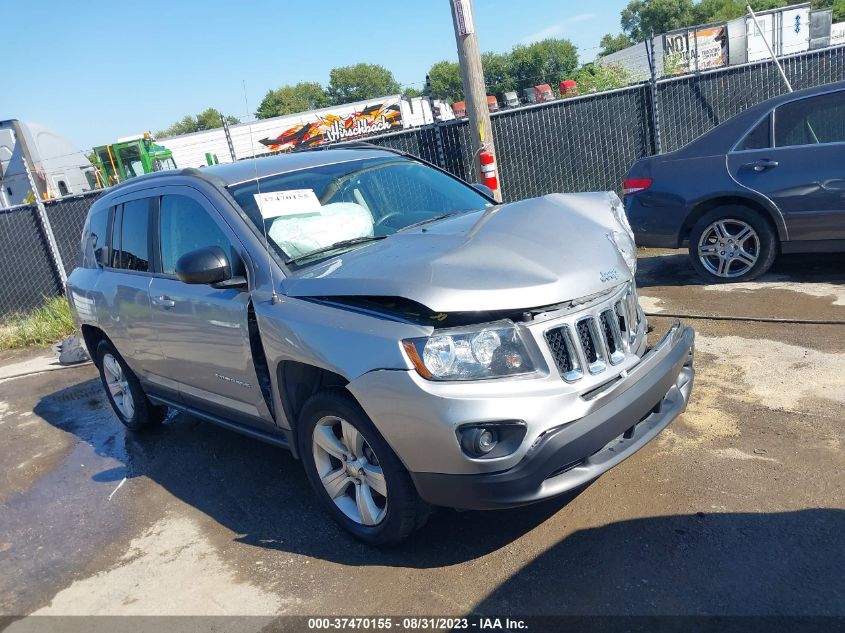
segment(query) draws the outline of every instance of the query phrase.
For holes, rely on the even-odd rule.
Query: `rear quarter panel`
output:
[[[777,219],[781,216],[766,198],[751,190],[741,186],[732,179],[727,169],[725,154],[691,157],[679,157],[670,154],[663,156],[652,157],[633,167],[628,176],[653,178],[653,184],[646,190],[626,197],[625,206],[638,245],[645,246],[676,248],[681,246],[692,219],[690,215],[701,203],[722,198],[743,198],[765,208]]]

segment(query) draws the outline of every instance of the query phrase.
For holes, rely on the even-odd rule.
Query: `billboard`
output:
[[[664,62],[664,74],[680,74],[702,70],[722,67],[728,65],[728,37],[726,24],[719,24],[679,30],[668,33],[663,36]]]
[[[401,109],[398,100],[368,104],[359,110],[338,105],[334,112],[320,112],[312,121],[295,123],[276,134],[258,140],[271,151],[285,151],[335,142],[359,139],[370,135],[379,134],[403,128]]]

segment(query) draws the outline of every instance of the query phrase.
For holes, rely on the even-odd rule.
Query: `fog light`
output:
[[[493,432],[487,429],[483,429],[479,435],[476,442],[477,448],[481,453],[488,453],[494,448],[497,442]]]
[[[472,456],[481,457],[491,452],[496,446],[498,442],[497,431],[493,429],[482,427],[478,427],[469,429],[463,433],[462,440],[463,449]]]

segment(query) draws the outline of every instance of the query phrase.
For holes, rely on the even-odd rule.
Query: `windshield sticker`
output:
[[[320,214],[322,207],[313,189],[299,189],[293,190],[253,194],[263,219],[270,219],[282,216],[292,216]]]

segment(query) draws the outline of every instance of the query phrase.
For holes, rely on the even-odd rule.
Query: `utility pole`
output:
[[[462,76],[466,108],[469,120],[471,144],[475,172],[480,178],[482,170],[479,158],[483,149],[495,156],[490,116],[487,103],[485,85],[479,48],[474,22],[472,0],[449,0],[452,12],[460,69]],[[495,199],[500,202],[502,198],[500,187],[494,191]]]

